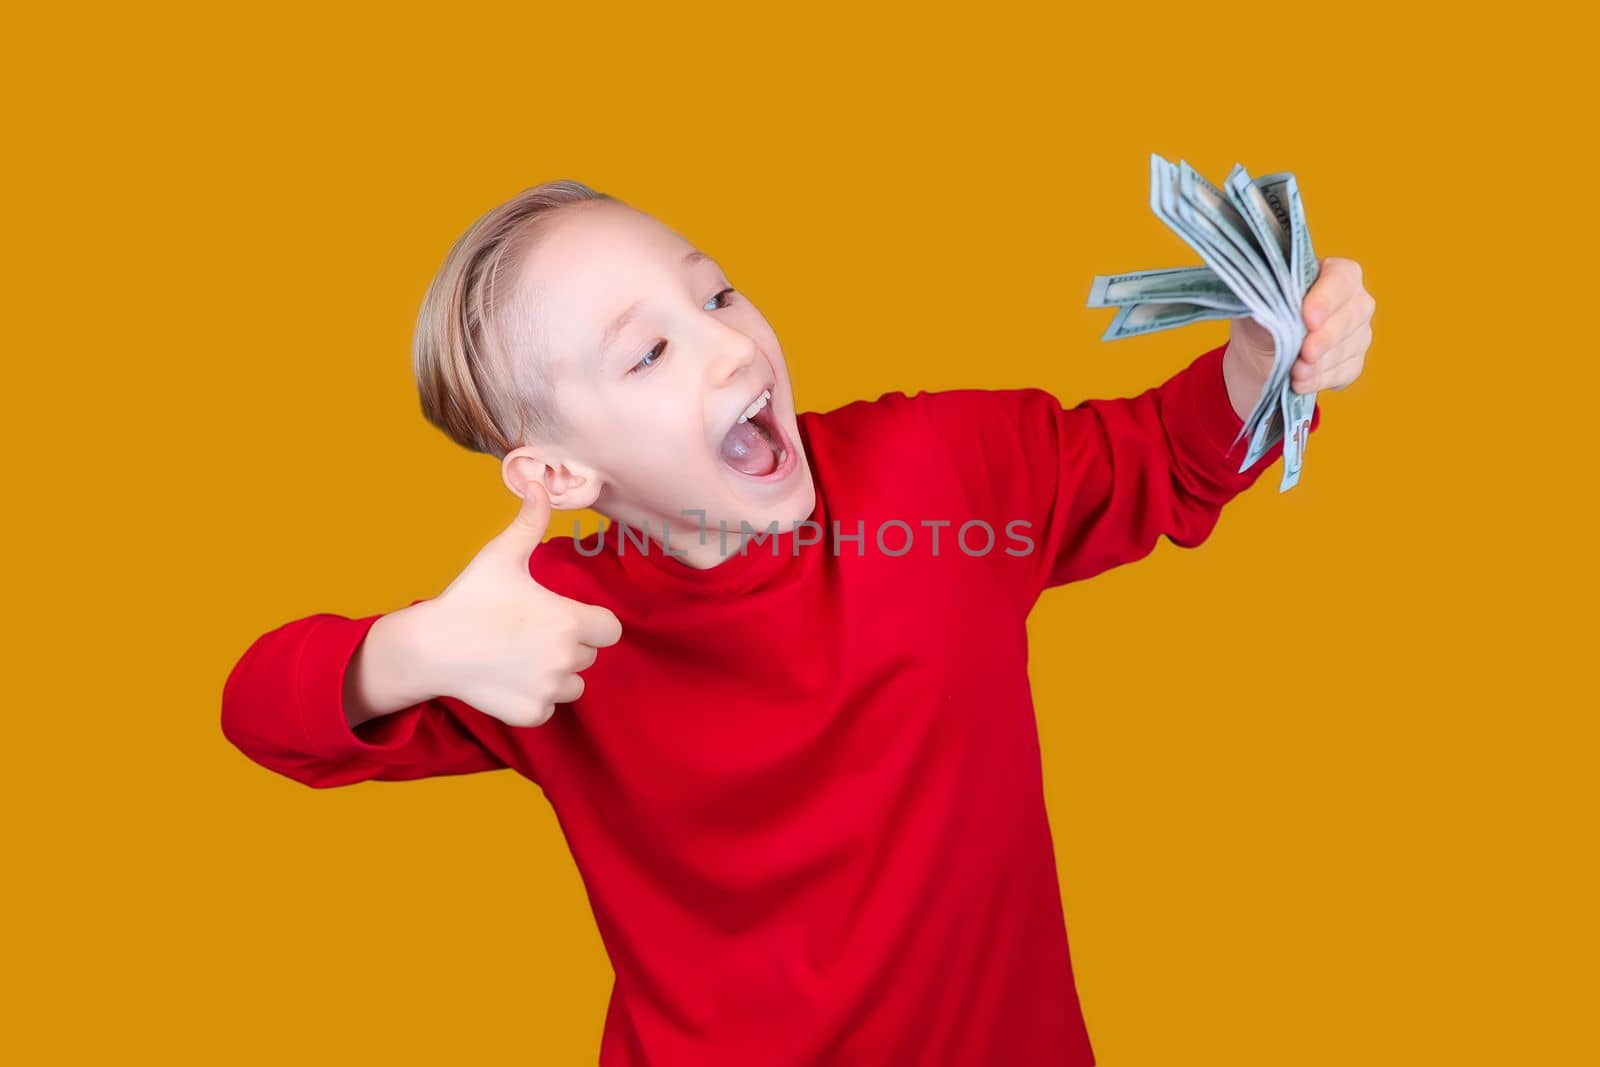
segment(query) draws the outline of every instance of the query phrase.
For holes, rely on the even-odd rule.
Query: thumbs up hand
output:
[[[622,630],[616,615],[605,607],[583,603],[543,588],[530,575],[529,560],[548,528],[551,506],[543,486],[531,482],[517,516],[507,528],[487,543],[437,598],[417,604],[418,645],[428,660],[427,673],[441,691],[511,726],[538,726],[553,716],[555,704],[576,701],[585,687],[580,673],[595,661],[598,649],[617,643]]]

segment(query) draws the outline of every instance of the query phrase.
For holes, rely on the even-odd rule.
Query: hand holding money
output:
[[[1176,166],[1152,153],[1150,202],[1153,212],[1200,255],[1207,265],[1094,277],[1088,306],[1120,308],[1102,340],[1113,340],[1211,319],[1231,318],[1230,349],[1232,361],[1254,352],[1262,362],[1245,378],[1265,383],[1236,440],[1251,439],[1240,471],[1257,462],[1279,439],[1283,441],[1284,470],[1280,493],[1298,482],[1315,404],[1315,392],[1325,378],[1329,386],[1340,389],[1359,374],[1370,337],[1370,320],[1375,303],[1361,286],[1359,266],[1350,260],[1316,259],[1295,177],[1286,171],[1254,179],[1237,163],[1220,190],[1182,161]],[[1321,264],[1341,265],[1326,285],[1317,285]],[[1314,325],[1306,317],[1314,312],[1327,316]],[[1296,360],[1306,350],[1317,358]]]
[[[1362,269],[1357,261],[1336,257],[1322,258],[1317,280],[1308,292],[1302,306],[1302,318],[1308,332],[1290,372],[1290,387],[1297,394],[1313,394],[1324,389],[1341,390],[1357,379],[1364,367],[1364,357],[1372,338],[1371,320],[1377,302],[1362,285]],[[1274,356],[1271,332],[1249,318],[1237,318],[1230,323],[1230,347],[1238,346],[1243,352],[1265,363],[1264,373],[1269,373]]]

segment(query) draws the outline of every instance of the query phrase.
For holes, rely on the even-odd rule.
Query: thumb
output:
[[[523,495],[520,509],[508,527],[490,543],[496,555],[514,556],[519,563],[525,561],[539,545],[548,527],[551,510],[550,499],[543,486],[537,482],[530,482]]]

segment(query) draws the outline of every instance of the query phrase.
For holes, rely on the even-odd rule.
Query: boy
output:
[[[427,294],[417,330],[415,364],[425,415],[462,446],[495,455],[522,511],[438,597],[359,620],[322,612],[258,637],[228,676],[221,728],[252,761],[314,787],[511,768],[543,787],[571,847],[616,974],[598,1057],[601,1065],[1090,1065],[1094,1060],[1072,979],[1026,668],[1026,616],[1041,591],[1147,556],[1160,535],[1189,548],[1207,538],[1223,505],[1269,467],[1282,444],[1242,475],[1226,452],[1272,365],[1270,336],[1254,322],[1234,319],[1230,341],[1140,396],[1064,407],[1042,389],[891,393],[824,413],[797,413],[778,338],[717,264],[653,218],[574,181],[540,185],[483,216],[455,245]],[[1328,259],[1304,304],[1309,333],[1293,373],[1298,392],[1343,388],[1361,372],[1374,304],[1353,261]],[[594,508],[612,521],[595,535],[543,539],[551,508]]]

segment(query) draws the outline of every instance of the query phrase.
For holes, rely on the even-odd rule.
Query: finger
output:
[[[1358,330],[1369,321],[1375,308],[1375,300],[1362,291],[1333,311],[1323,326],[1309,334],[1304,341],[1299,355],[1305,362],[1314,366],[1329,352]]]
[[[1365,355],[1370,347],[1372,336],[1372,329],[1369,323],[1348,345],[1348,355],[1344,358],[1331,370],[1329,379],[1325,387],[1336,391],[1344,389],[1359,377],[1364,367]]]
[[[578,640],[585,644],[597,647],[607,647],[616,644],[621,635],[621,625],[616,615],[610,610],[602,606],[585,604],[574,602],[578,628]]]
[[[575,673],[562,676],[550,698],[552,702],[557,704],[570,703],[578,699],[583,693],[585,686],[584,678]]]
[[[1302,316],[1308,333],[1315,331],[1325,324],[1331,315],[1357,293],[1362,291],[1362,270],[1355,261],[1338,257],[1327,257],[1320,260],[1318,277],[1307,293],[1302,305]]]
[[[536,482],[530,482],[524,493],[519,511],[510,524],[485,547],[488,553],[524,564],[541,542],[547,529],[551,510],[550,500],[543,486]]]
[[[1326,385],[1346,357],[1346,344],[1342,343],[1326,353],[1313,365],[1298,359],[1291,369],[1290,379],[1292,390],[1298,393],[1305,394],[1315,393]]]
[[[584,670],[593,665],[598,655],[598,650],[593,646],[585,644],[578,644],[574,656],[574,664],[572,668],[575,672]]]
[[[1297,360],[1291,370],[1291,388],[1296,392],[1304,394],[1315,392],[1325,388],[1341,388],[1352,380],[1350,364],[1362,358],[1372,339],[1372,327],[1367,322],[1326,353],[1314,365]]]

